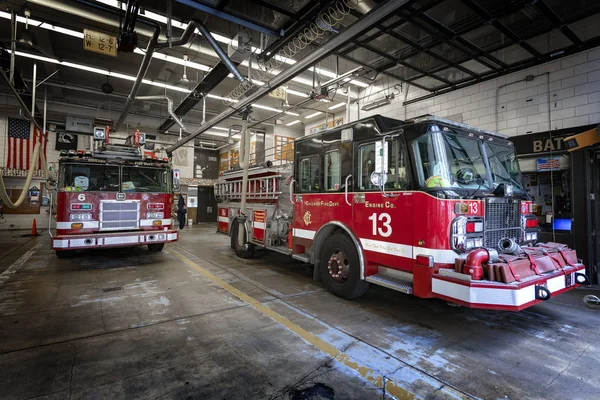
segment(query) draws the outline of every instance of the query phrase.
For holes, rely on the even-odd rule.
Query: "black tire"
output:
[[[162,251],[164,247],[164,243],[151,243],[153,244],[148,244],[148,248],[150,252],[158,252]]]
[[[70,258],[74,256],[75,254],[75,250],[56,250],[55,253],[57,258],[62,259]]]
[[[362,296],[369,289],[369,283],[360,278],[360,266],[358,254],[355,246],[351,239],[346,235],[336,234],[326,239],[322,246],[319,255],[319,267],[322,279],[327,289],[332,293],[340,297],[347,299],[354,299]]]
[[[246,259],[253,257],[255,248],[253,244],[247,243],[248,238],[244,229],[243,236],[243,243],[238,243],[238,233],[240,224],[237,219],[233,221],[233,225],[231,231],[231,246],[234,251],[238,257]]]

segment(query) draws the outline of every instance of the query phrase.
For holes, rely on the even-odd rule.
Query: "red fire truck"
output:
[[[266,248],[315,265],[315,279],[322,279],[328,290],[344,298],[360,297],[371,283],[423,298],[438,298],[469,307],[518,311],[588,282],[584,266],[571,249],[556,243],[537,244],[538,221],[523,185],[518,162],[512,143],[504,136],[433,116],[425,116],[407,122],[376,116],[295,140],[293,161],[274,167],[267,163],[249,169],[247,187],[242,186],[242,170],[224,172],[214,188],[219,203],[218,231],[230,234],[232,247],[239,257],[252,257],[255,248]],[[240,199],[245,188],[247,201],[246,218],[240,218]]]
[[[146,136],[137,131],[123,144],[108,144],[108,128],[95,128],[92,151],[62,151],[59,163],[57,187],[51,217],[56,218],[56,232],[52,235],[51,245],[58,258],[72,256],[77,249],[104,248],[147,245],[150,251],[161,251],[166,243],[176,241],[179,235],[172,223],[171,214],[174,186],[178,186],[178,171],[172,170],[167,159],[160,159],[144,156],[143,146]]]

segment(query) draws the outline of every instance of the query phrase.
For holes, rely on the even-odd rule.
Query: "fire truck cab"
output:
[[[150,251],[161,251],[165,243],[177,241],[178,233],[172,222],[171,214],[174,188],[179,183],[173,179],[173,172],[167,159],[146,158],[137,133],[136,139],[125,144],[108,144],[103,135],[95,139],[92,151],[62,151],[59,164],[56,192],[52,202],[54,210],[50,215],[56,219],[56,232],[52,235],[51,245],[58,258],[71,256],[77,249],[106,248],[147,245]]]
[[[406,121],[376,116],[295,140],[293,160],[274,167],[269,162],[250,168],[247,188],[242,187],[242,170],[224,172],[214,188],[219,204],[218,231],[231,235],[231,244],[239,257],[251,257],[256,246],[277,251],[314,265],[315,279],[322,279],[328,290],[344,298],[360,297],[372,283],[424,298],[438,298],[469,307],[518,311],[587,282],[584,266],[572,250],[556,243],[537,244],[537,219],[531,212],[531,203],[523,186],[519,165],[512,143],[504,136],[433,116],[425,116]],[[240,199],[245,189],[247,200],[246,221],[240,225]]]

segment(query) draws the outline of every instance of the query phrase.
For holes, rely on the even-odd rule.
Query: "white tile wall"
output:
[[[352,107],[352,119],[377,114],[399,119],[410,118],[425,114],[434,114],[442,117],[461,113],[463,122],[486,129],[496,130],[510,136],[544,131],[548,130],[548,90],[550,95],[550,111],[551,129],[560,129],[596,123],[600,120],[600,46],[593,49],[522,71],[422,101],[403,107],[404,94],[397,95],[392,104],[367,112],[355,112],[359,108],[355,103]],[[408,101],[429,93],[428,92],[411,87],[407,97]],[[520,81],[530,74],[535,76],[533,81]],[[372,88],[370,92],[376,92],[379,88]]]

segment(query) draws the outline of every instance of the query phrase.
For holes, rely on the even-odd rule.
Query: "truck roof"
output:
[[[326,130],[321,131],[298,138],[296,141],[300,141],[312,138],[324,134],[333,130],[340,130],[370,123],[375,124],[374,128],[382,134],[393,131],[404,126],[421,123],[439,123],[447,126],[454,127],[507,140],[508,136],[491,131],[478,128],[477,127],[436,116],[428,114],[405,120],[405,121],[382,116],[380,115],[375,115],[342,125]]]

